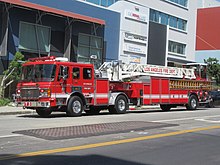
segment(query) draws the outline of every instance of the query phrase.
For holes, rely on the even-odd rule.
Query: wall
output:
[[[105,51],[106,53],[106,60],[114,60],[118,58],[118,53],[119,47],[118,42],[119,44],[119,34],[120,18],[120,14],[116,12],[97,6],[90,5],[85,3],[73,0],[52,0],[54,1],[46,0],[26,0],[26,1],[46,6],[58,9],[75,13],[101,19],[106,21],[104,37],[105,41],[105,45],[107,46]]]
[[[63,56],[64,52],[65,29],[67,25],[67,17],[57,15],[48,13],[42,13],[41,19],[38,20],[41,11],[14,6],[9,9],[8,33],[8,39],[6,48],[7,48],[5,55],[0,57],[0,74],[8,68],[9,61],[13,59],[16,52],[20,51],[24,54],[26,58],[34,57],[38,56],[38,52],[34,52],[19,50],[19,34],[20,22],[22,22],[37,24],[49,27],[51,29],[50,42],[50,55]],[[92,22],[87,22],[78,20],[74,20],[72,28],[73,34],[72,32],[73,44],[74,45],[78,46],[78,34],[83,33],[91,35],[93,31],[94,26]],[[97,28],[97,36],[104,37],[104,26]],[[72,57],[78,52],[72,52],[71,57],[72,61],[77,59]],[[0,16],[0,27],[2,27],[2,23],[3,19]],[[0,10],[5,4],[0,3]],[[0,34],[2,32],[0,28]],[[3,24],[6,25],[8,24]]]
[[[212,7],[214,8],[210,8],[198,9],[197,28],[196,47],[196,61],[199,62],[204,62],[204,59],[212,58],[216,58],[217,59],[220,61],[220,55],[219,57],[220,51],[220,41],[219,37],[220,33],[220,17],[219,19],[220,11],[220,7]]]
[[[202,9],[198,9],[197,31],[196,50],[220,50],[220,40],[218,36],[220,35],[220,16],[219,18],[220,12],[220,7],[215,7],[217,8],[210,8]]]
[[[146,64],[147,62],[147,56],[148,40],[149,18],[149,8],[138,5],[130,2],[123,1],[119,1],[108,8],[117,11],[121,13],[120,30],[120,37],[118,59],[121,60],[126,63],[135,63]]]
[[[196,21],[197,5],[197,1],[193,0],[189,0],[188,3],[188,9],[180,7],[176,5],[172,5],[172,4],[164,0],[148,0],[150,1],[144,0],[135,0],[136,3],[141,4],[152,9],[160,11],[170,15],[178,17],[182,19],[187,20],[187,32],[185,32],[178,30],[174,29],[170,27],[168,33],[169,36],[168,39],[174,41],[182,43],[187,45],[186,50],[186,59],[177,57],[170,54],[168,54],[169,59],[174,58],[183,60],[188,61],[194,61],[195,59],[195,51],[196,31]]]

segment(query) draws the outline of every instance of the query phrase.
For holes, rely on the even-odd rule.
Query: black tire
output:
[[[110,106],[109,108],[109,112],[112,113],[118,114],[122,114],[126,113],[127,109],[128,111],[129,105],[128,107],[128,102],[125,96],[121,95],[120,95],[116,98],[115,103],[115,105],[114,106]]]
[[[43,118],[49,117],[49,116],[52,112],[52,108],[37,108],[36,110],[37,114],[41,117],[45,117]]]
[[[205,105],[205,108],[214,108],[215,106],[214,107],[214,102],[213,101],[209,102],[209,103]]]
[[[187,109],[190,110],[196,110],[198,106],[198,99],[195,95],[191,95],[188,101],[188,104],[186,106]]]
[[[67,106],[67,110],[66,112],[69,117],[77,117],[82,115],[83,107],[83,103],[80,97],[76,96],[72,96],[74,97],[71,97],[69,101]]]
[[[160,107],[162,110],[163,111],[170,111],[171,107],[169,104],[161,104]]]

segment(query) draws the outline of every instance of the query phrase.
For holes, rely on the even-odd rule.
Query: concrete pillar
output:
[[[68,58],[68,59],[70,62],[71,50],[72,34],[72,24],[71,24],[67,26],[65,30],[65,34],[64,49],[64,57]]]
[[[3,7],[2,11],[2,15],[0,19],[2,19],[2,24],[1,28],[2,27],[1,31],[0,46],[0,56],[7,56],[7,51],[8,35],[8,26],[9,14],[6,8]]]

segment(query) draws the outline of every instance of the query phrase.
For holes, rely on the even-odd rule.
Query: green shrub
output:
[[[6,98],[0,98],[0,106],[4,106],[8,105],[11,101],[10,99]]]

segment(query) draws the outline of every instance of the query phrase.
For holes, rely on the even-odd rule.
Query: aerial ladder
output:
[[[185,68],[169,67],[156,65],[140,64],[127,64],[123,63],[120,61],[113,61],[111,62],[105,62],[100,66],[96,72],[100,77],[107,78],[111,81],[124,81],[125,79],[143,76],[148,76],[163,77],[176,78],[183,79],[187,79],[191,80],[196,79],[196,74],[195,76],[194,68]]]

